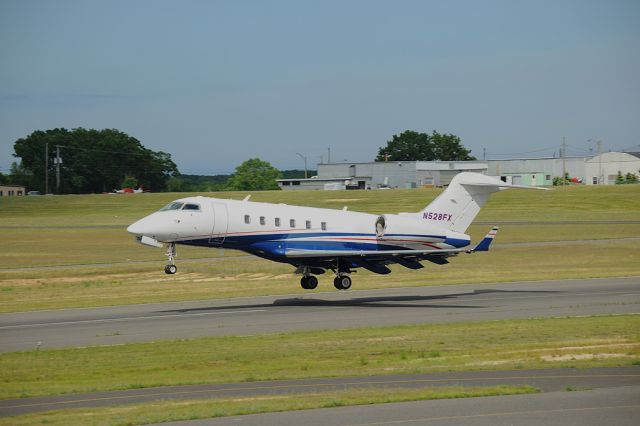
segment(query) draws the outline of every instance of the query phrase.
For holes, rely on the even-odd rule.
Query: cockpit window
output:
[[[172,202],[159,210],[161,211],[177,210],[181,209],[184,204],[185,203],[179,202]]]
[[[184,205],[183,210],[187,210],[198,211],[200,210],[200,205],[196,204],[189,204],[189,203]]]

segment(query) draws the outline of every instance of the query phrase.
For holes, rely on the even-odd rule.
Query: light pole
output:
[[[297,153],[296,153],[299,157],[303,159],[304,163],[305,175],[305,179],[308,178],[307,165],[307,157],[302,155],[303,154]]]

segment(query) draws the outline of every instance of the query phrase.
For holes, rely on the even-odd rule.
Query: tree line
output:
[[[13,163],[8,177],[0,173],[0,183],[26,186],[30,190],[36,190],[44,193],[48,185],[49,193],[94,193],[109,192],[117,188],[142,186],[153,192],[169,191],[173,192],[243,190],[262,190],[279,189],[276,180],[282,178],[304,178],[304,172],[299,170],[280,171],[267,162],[256,158],[247,160],[237,167],[233,174],[212,176],[182,175],[168,152],[149,150],[139,140],[115,129],[101,130],[78,128],[72,130],[57,128],[43,131],[36,131],[14,142],[14,157],[21,159]],[[386,146],[379,148],[375,161],[432,161],[476,160],[461,143],[460,138],[452,134],[441,134],[434,130],[431,134],[407,130],[388,141]],[[57,165],[58,152],[62,161]],[[58,182],[56,175],[58,168],[60,178]]]

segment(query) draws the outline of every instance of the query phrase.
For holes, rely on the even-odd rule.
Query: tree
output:
[[[138,185],[138,181],[135,177],[131,176],[125,176],[121,184],[121,188],[137,188],[139,184]]]
[[[435,159],[435,154],[433,150],[433,145],[426,133],[420,133],[408,130],[398,135],[393,135],[391,140],[387,142],[387,146],[379,148],[378,155],[374,161],[429,161]]]
[[[393,135],[392,140],[388,141],[386,147],[379,148],[378,155],[374,161],[431,161],[435,160],[448,161],[475,160],[476,158],[470,155],[471,151],[465,148],[460,142],[460,138],[452,134],[441,134],[434,130],[431,135],[424,133],[419,133],[411,130],[407,130],[399,135]]]
[[[60,193],[73,193],[106,192],[120,187],[127,176],[134,178],[138,183],[151,190],[158,191],[164,190],[169,177],[179,172],[169,153],[151,151],[146,148],[136,139],[115,129],[105,129],[101,130],[78,128],[70,130],[61,128],[42,131],[36,131],[25,137],[17,140],[14,145],[15,157],[21,157],[20,167],[32,175],[32,181],[29,187],[44,192],[45,182],[45,163],[49,166],[50,189],[55,190],[54,182],[56,167],[54,160],[58,146],[62,160],[60,167]],[[45,147],[48,143],[48,162],[45,158]]]
[[[625,184],[625,179],[621,172],[622,171],[618,171],[615,182],[616,185],[621,184]]]
[[[192,190],[188,182],[181,178],[182,177],[173,176],[168,180],[167,187],[168,192],[188,192]]]
[[[440,134],[434,130],[430,138],[433,144],[434,148],[435,159],[443,161],[467,161],[476,160],[476,158],[470,155],[472,151],[467,149],[461,144],[461,140],[459,137],[452,134]]]
[[[281,175],[280,171],[272,166],[269,162],[263,161],[257,158],[247,160],[237,167],[234,174],[230,178],[228,182],[228,190],[270,190],[279,188],[276,181]]]
[[[628,184],[634,184],[638,183],[638,176],[634,173],[633,173],[630,172],[625,175],[625,183]]]

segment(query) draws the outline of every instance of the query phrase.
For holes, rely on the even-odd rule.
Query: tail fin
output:
[[[419,213],[424,219],[440,227],[444,227],[456,232],[464,233],[487,201],[492,193],[497,192],[503,189],[513,188],[536,189],[548,189],[546,188],[508,184],[498,178],[470,172],[462,172],[455,176],[445,191],[441,194],[423,210]]]

